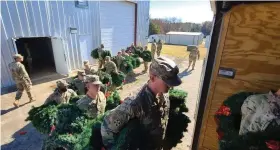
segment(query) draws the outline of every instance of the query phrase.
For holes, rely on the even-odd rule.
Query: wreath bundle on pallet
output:
[[[58,105],[54,102],[38,107],[34,107],[29,111],[29,115],[26,121],[30,121],[37,130],[41,133],[46,134],[50,134],[44,142],[44,146],[43,149],[50,150],[60,149],[77,150],[82,150],[90,148],[90,139],[92,135],[92,128],[98,121],[99,123],[101,118],[92,118],[88,117],[85,113],[76,106],[76,101],[82,97],[80,96],[76,97],[72,97],[69,104],[62,104]],[[106,103],[106,111],[114,108],[120,104],[120,97],[117,91],[113,91],[107,99]]]
[[[244,135],[239,135],[239,131],[241,119],[241,107],[246,98],[250,96],[259,93],[247,92],[241,92],[231,96],[223,102],[222,106],[219,109],[215,114],[215,121],[217,125],[217,129],[219,144],[219,150],[247,150],[251,149],[258,150],[280,150],[280,134],[274,134],[276,133],[280,133],[280,126],[272,123],[264,132],[248,133]]]

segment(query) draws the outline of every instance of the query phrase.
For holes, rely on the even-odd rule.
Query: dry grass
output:
[[[186,49],[187,49],[187,46],[177,45],[169,45],[165,44],[163,45],[162,54],[167,55],[173,56],[175,57],[184,58],[188,59],[189,53]],[[204,46],[204,44],[200,44],[202,45],[199,45],[200,56],[200,60],[202,60],[206,57],[207,51],[207,50]],[[151,47],[151,43],[149,43],[148,46],[149,50]]]

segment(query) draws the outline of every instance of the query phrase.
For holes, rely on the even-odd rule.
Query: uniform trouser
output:
[[[144,72],[147,72],[148,68],[148,62],[145,62],[144,60]]]
[[[196,61],[196,58],[189,58],[189,64],[188,69],[192,63],[192,68],[194,69]]]
[[[161,49],[157,49],[157,56],[159,57],[161,53]]]
[[[18,90],[17,90],[15,99],[18,100],[22,97],[22,94],[25,89],[30,100],[33,100],[33,96],[31,92],[32,86],[30,83],[22,82],[18,83],[16,83],[16,86]]]
[[[151,51],[152,59],[153,60],[155,56],[155,50],[153,50]]]

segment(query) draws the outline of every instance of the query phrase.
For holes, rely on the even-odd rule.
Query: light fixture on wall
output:
[[[78,32],[77,28],[74,28],[70,27],[70,33],[73,34],[77,34]]]

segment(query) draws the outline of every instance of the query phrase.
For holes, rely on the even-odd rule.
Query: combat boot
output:
[[[13,104],[15,107],[19,107],[19,100],[15,100]]]

